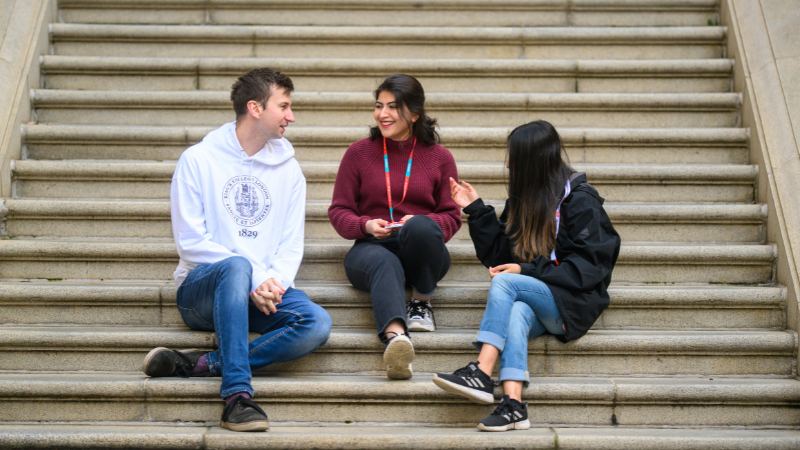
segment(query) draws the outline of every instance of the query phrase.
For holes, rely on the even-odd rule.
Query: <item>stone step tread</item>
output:
[[[551,336],[530,341],[528,353],[585,355],[590,354],[627,355],[655,354],[676,355],[792,355],[796,343],[794,334],[782,331],[698,330],[590,330],[583,338],[564,345]],[[155,347],[216,349],[216,335],[212,332],[194,331],[184,327],[124,326],[52,326],[6,325],[0,327],[0,348],[10,351],[58,349],[62,351],[69,349],[80,351],[147,351]],[[469,352],[475,350],[471,343],[475,335],[475,329],[442,328],[432,333],[412,333],[416,352]],[[329,340],[319,351],[324,352],[382,352],[384,347],[378,340],[373,328],[334,327]],[[257,338],[258,334],[251,334],[251,339]]]
[[[633,450],[644,448],[655,450],[722,448],[730,450],[749,450],[759,448],[790,450],[800,447],[800,430],[713,428],[642,428],[608,427],[579,428],[534,426],[530,429],[501,434],[480,432],[476,427],[387,426],[337,425],[318,427],[284,425],[273,420],[268,433],[236,433],[216,426],[126,425],[0,424],[0,447],[51,448],[54,442],[73,448],[86,448],[100,442],[114,443],[120,446],[128,445],[143,449],[160,448],[203,450],[284,448],[301,449],[362,450],[378,448],[402,448],[410,450],[453,450],[483,448],[508,448],[580,450],[610,449]]]
[[[608,164],[576,163],[571,166],[578,171],[586,172],[589,182],[641,183],[639,182],[662,184],[673,181],[692,184],[739,183],[752,184],[757,177],[758,169],[757,165],[734,164]],[[171,181],[177,161],[103,160],[14,160],[12,164],[12,174],[16,180],[35,179],[53,180],[55,178],[72,179],[126,179]],[[506,182],[506,170],[502,163],[489,164],[458,162],[459,178],[472,181],[495,182]],[[307,181],[335,181],[340,162],[299,162]]]
[[[719,0],[492,0],[489,4],[484,0],[431,0],[421,3],[417,0],[396,0],[386,4],[377,4],[372,0],[294,0],[291,4],[278,0],[248,0],[244,3],[248,9],[258,9],[263,8],[271,10],[282,9],[353,9],[357,10],[375,8],[382,10],[418,10],[441,9],[462,11],[466,9],[487,10],[501,10],[508,9],[515,11],[530,9],[536,11],[544,9],[602,9],[618,10],[631,8],[653,10],[665,9],[674,10],[715,10],[719,5]],[[164,0],[160,1],[124,0],[60,0],[59,7],[64,9],[81,8],[95,8],[99,9],[116,8],[148,9],[155,7],[168,7],[172,9],[202,8],[206,9],[239,7],[243,2],[232,2],[228,0]]]
[[[88,259],[97,261],[130,260],[178,260],[173,240],[166,238],[151,238],[134,240],[121,238],[117,239],[89,240],[85,238],[67,239],[20,239],[0,240],[0,257],[19,260],[56,258],[81,260]],[[623,244],[617,262],[627,264],[655,262],[677,264],[718,264],[722,263],[767,264],[774,260],[777,251],[773,245],[676,245],[670,243],[663,245],[651,245]],[[342,260],[353,244],[348,240],[306,240],[304,251],[304,261],[338,262]],[[462,263],[477,263],[472,242],[451,240],[447,245],[452,261]]]
[[[393,26],[269,26],[247,25],[130,25],[53,23],[48,26],[52,42],[68,41],[103,42],[162,42],[166,44],[189,42],[194,44],[211,43],[270,43],[287,42],[298,43],[307,42],[374,43],[388,40],[394,44],[419,42],[493,44],[498,43],[527,44],[561,43],[614,44],[624,43],[665,45],[672,44],[723,44],[727,31],[726,27],[717,26],[695,27],[415,27]]]
[[[534,405],[546,403],[616,404],[655,403],[718,404],[722,402],[740,405],[800,405],[800,381],[793,379],[764,378],[684,377],[659,377],[637,378],[615,377],[532,377],[529,388],[523,390],[523,399]],[[220,378],[149,378],[142,374],[112,373],[60,373],[0,372],[0,398],[29,399],[61,398],[66,399],[99,400],[129,399],[140,401],[219,401]],[[430,375],[417,373],[412,379],[401,382],[389,380],[384,376],[356,375],[326,375],[254,376],[252,382],[258,401],[263,404],[293,401],[320,401],[344,398],[350,400],[379,400],[388,404],[410,401],[424,403],[450,403],[457,400],[466,407],[470,404],[461,398],[443,391],[432,383]],[[499,386],[494,393],[500,394]]]
[[[577,128],[561,127],[558,131],[566,147],[612,144],[618,146],[640,145],[657,146],[688,146],[692,145],[715,146],[745,146],[748,141],[748,131],[742,128]],[[130,144],[132,140],[142,144],[184,144],[189,145],[199,142],[208,133],[216,128],[211,126],[114,126],[30,124],[23,126],[23,142],[30,144],[43,143],[119,143]],[[364,138],[366,134],[363,127],[320,127],[291,125],[287,130],[286,136],[295,146],[310,143],[330,143],[346,145]],[[446,146],[463,144],[505,147],[507,138],[513,127],[445,127],[438,129],[442,144]]]
[[[12,198],[0,201],[0,217],[4,216],[9,219],[39,217],[56,219],[68,217],[89,217],[96,219],[107,217],[147,217],[168,220],[170,216],[169,199],[143,200],[73,199],[60,199],[56,200],[32,198]],[[604,208],[613,222],[629,221],[650,223],[667,221],[712,222],[762,223],[766,218],[767,210],[766,204],[727,204],[723,205],[705,204],[632,204],[605,202]],[[315,220],[328,220],[327,212],[330,202],[322,200],[309,200],[306,204],[306,217]],[[501,201],[486,201],[496,207],[498,215],[502,212],[505,204]]]
[[[402,72],[414,75],[441,76],[449,77],[519,75],[523,76],[544,75],[566,75],[632,77],[655,76],[663,77],[708,76],[728,76],[732,74],[734,60],[729,59],[628,60],[552,59],[529,60],[511,59],[367,59],[345,58],[243,58],[115,57],[47,55],[40,57],[41,73],[45,75],[56,74],[83,74],[106,75],[133,74],[162,74],[237,75],[254,67],[269,67],[292,76],[305,75],[320,75],[330,77],[339,75],[382,76],[391,72]]]
[[[432,111],[450,110],[465,111],[484,111],[490,107],[494,110],[596,110],[705,111],[709,110],[736,111],[741,103],[741,93],[568,93],[426,93],[426,108]],[[45,89],[33,89],[31,97],[32,105],[36,108],[83,108],[87,107],[115,109],[162,108],[181,108],[189,106],[199,109],[231,109],[230,91],[124,91]],[[369,92],[297,92],[292,94],[292,106],[296,109],[313,108],[316,112],[327,109],[370,110],[374,109],[374,95]]]
[[[170,281],[94,281],[78,280],[56,281],[18,280],[14,281],[0,281],[0,305],[18,305],[42,304],[53,305],[74,304],[145,305],[165,303],[174,305],[177,287]],[[735,286],[713,285],[678,286],[630,285],[616,284],[612,282],[608,290],[611,300],[611,307],[663,307],[696,308],[736,307],[753,308],[779,308],[783,306],[786,293],[785,288],[780,286]],[[370,305],[368,293],[354,289],[348,282],[310,281],[300,281],[295,285],[321,305],[338,304]],[[484,305],[490,282],[441,282],[438,287],[434,301],[434,306],[451,308],[463,305]]]

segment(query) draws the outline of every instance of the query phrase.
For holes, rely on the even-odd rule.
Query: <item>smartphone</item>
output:
[[[384,226],[384,228],[389,229],[393,229],[402,227],[404,224],[401,222],[394,222]]]

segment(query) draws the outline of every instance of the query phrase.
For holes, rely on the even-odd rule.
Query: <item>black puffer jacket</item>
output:
[[[563,202],[561,208],[561,223],[556,242],[556,254],[558,265],[547,257],[540,256],[528,263],[521,263],[513,258],[512,244],[505,232],[505,226],[508,216],[508,201],[499,221],[493,207],[485,205],[480,198],[463,209],[468,216],[469,229],[478,257],[485,267],[491,267],[511,263],[520,263],[522,274],[534,277],[544,282],[552,293],[565,324],[566,332],[565,336],[555,336],[564,343],[581,337],[586,333],[609,304],[609,296],[607,290],[611,280],[612,271],[619,254],[621,241],[602,206],[604,201],[595,188],[588,184],[584,173],[575,173],[570,178],[571,193]]]

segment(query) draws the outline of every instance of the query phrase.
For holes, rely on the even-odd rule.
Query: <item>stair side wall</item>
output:
[[[57,21],[57,0],[0,0],[0,21],[3,25],[4,30],[0,36],[0,197],[8,197],[12,196],[10,162],[15,159],[19,159],[22,151],[21,126],[31,120],[30,90],[40,85],[39,57],[49,53],[49,24]]]

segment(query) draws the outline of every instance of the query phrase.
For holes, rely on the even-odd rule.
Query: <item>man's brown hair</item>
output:
[[[273,86],[284,89],[288,95],[293,91],[293,83],[289,77],[271,69],[267,68],[257,68],[239,77],[232,86],[231,95],[230,97],[233,104],[237,119],[248,112],[247,106],[248,102],[253,101],[259,102],[266,109],[266,104],[272,93]]]

